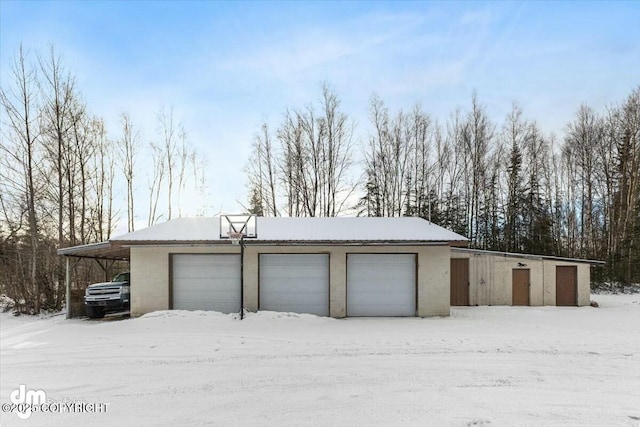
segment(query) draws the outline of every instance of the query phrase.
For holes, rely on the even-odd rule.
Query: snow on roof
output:
[[[334,217],[330,218],[306,217],[300,218],[278,217],[257,217],[257,237],[251,241],[306,241],[310,242],[317,241],[434,241],[450,242],[455,241],[468,241],[465,237],[423,219],[415,217]],[[203,242],[225,240],[220,238],[220,217],[199,217],[195,218],[179,218],[113,238],[110,241],[143,242],[188,241]]]

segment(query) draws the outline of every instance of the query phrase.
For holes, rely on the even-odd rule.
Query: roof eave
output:
[[[462,252],[477,253],[495,256],[499,256],[508,257],[529,259],[548,260],[552,260],[569,262],[589,264],[593,266],[605,265],[606,261],[584,259],[544,255],[532,254],[516,253],[476,249],[470,248],[455,248],[455,250]]]
[[[57,255],[71,255],[83,252],[89,250],[97,250],[109,248],[112,244],[108,241],[104,241],[106,242],[101,242],[83,245],[80,245],[62,248],[57,249]]]
[[[120,244],[107,241],[108,242],[102,242],[76,246],[57,249],[57,255],[62,256],[81,258],[103,259],[118,260],[128,260],[130,257],[129,249],[122,246]]]

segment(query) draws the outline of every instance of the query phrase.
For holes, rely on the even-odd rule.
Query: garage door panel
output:
[[[177,254],[172,257],[172,266],[173,308],[189,310],[209,310],[227,313],[238,312],[240,308],[240,255],[182,254]]]
[[[412,254],[349,254],[347,261],[347,316],[415,316],[416,312],[416,257]]]
[[[264,310],[284,312],[306,313],[324,316],[329,316],[329,256],[325,254],[261,254],[260,259],[260,309]]]

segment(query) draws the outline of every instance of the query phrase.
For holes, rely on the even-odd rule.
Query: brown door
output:
[[[577,306],[577,266],[556,266],[556,306]]]
[[[512,269],[512,305],[517,306],[528,306],[529,304],[530,271],[529,269]]]
[[[450,278],[450,284],[451,288],[450,293],[450,306],[469,306],[469,260],[465,258],[462,259],[451,259]]]

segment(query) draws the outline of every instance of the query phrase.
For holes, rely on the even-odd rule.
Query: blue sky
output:
[[[334,87],[357,124],[355,140],[366,140],[368,102],[375,91],[392,108],[411,108],[417,101],[442,124],[456,107],[467,108],[473,88],[496,122],[500,123],[514,101],[520,104],[526,116],[537,120],[545,131],[559,134],[583,101],[599,110],[626,97],[640,82],[640,1],[612,2],[339,2],[85,2],[1,1],[0,6],[0,80],[6,85],[8,65],[20,42],[28,49],[45,51],[48,43],[54,44],[76,76],[90,110],[105,119],[113,138],[118,136],[117,115],[127,110],[148,140],[153,137],[156,113],[162,105],[174,107],[176,117],[184,123],[193,144],[209,158],[212,206],[232,212],[241,209],[235,200],[246,201],[244,171],[252,138],[264,120],[276,126],[286,107],[300,107],[318,99],[320,82],[327,81]]]

